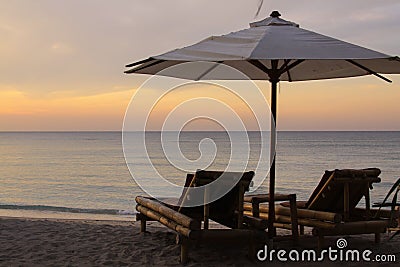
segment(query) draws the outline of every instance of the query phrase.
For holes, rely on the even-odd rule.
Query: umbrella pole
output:
[[[275,232],[274,226],[275,214],[275,169],[276,151],[275,153],[276,145],[276,136],[277,102],[277,85],[280,79],[271,79],[271,107],[272,117],[271,124],[270,155],[271,165],[270,170],[269,193],[269,204],[268,219],[269,217],[268,224],[268,235],[269,239],[273,239]]]

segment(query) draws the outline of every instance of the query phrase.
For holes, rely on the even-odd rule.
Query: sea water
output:
[[[76,218],[99,219],[132,219],[135,212],[135,196],[145,194],[130,175],[124,156],[121,132],[1,132],[0,137],[0,216]],[[276,193],[296,193],[299,200],[306,200],[315,188],[325,170],[348,168],[363,168],[376,167],[382,170],[382,182],[374,185],[371,195],[373,202],[381,201],[393,183],[400,175],[400,132],[279,132],[277,146]],[[183,155],[190,160],[196,160],[203,153],[215,153],[215,158],[209,169],[220,170],[224,169],[229,161],[232,149],[229,134],[222,132],[181,132],[179,136],[179,147]],[[160,139],[160,133],[155,132],[146,134],[146,144],[149,156],[159,172],[172,182],[179,185],[184,183],[185,172],[174,167],[165,156]],[[257,166],[261,143],[259,132],[249,132],[250,151],[247,169],[252,170]],[[208,138],[214,141],[216,150],[206,151],[199,149],[199,142]],[[132,149],[129,164],[142,164],[140,159],[147,156]],[[268,192],[268,178],[257,192]],[[140,133],[129,133],[133,135],[140,137]],[[245,148],[248,144],[240,144]]]

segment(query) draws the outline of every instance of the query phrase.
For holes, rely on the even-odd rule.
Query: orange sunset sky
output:
[[[65,1],[49,0],[27,1],[20,0],[12,1],[0,0],[0,131],[121,131],[125,111],[134,92],[147,77],[138,75],[123,75],[126,64],[197,42],[211,35],[219,35],[249,27],[247,23],[267,17],[271,10],[279,10],[283,18],[298,23],[304,28],[392,55],[400,55],[400,0],[375,1],[365,0],[344,1],[340,0],[330,1],[311,0],[305,1],[266,1],[259,16],[254,18],[258,1],[231,0],[228,7],[226,1],[183,1],[142,1],[138,0],[104,1],[87,0],[83,1]],[[400,130],[400,75],[386,75],[394,82],[390,84],[372,76],[356,78],[308,82],[280,83],[278,130]],[[176,98],[172,97],[162,102],[165,108],[159,107],[160,114],[176,103]],[[245,119],[248,114],[233,99],[231,104]],[[188,128],[195,130],[214,127],[199,123]],[[185,91],[186,98],[196,97],[195,87]],[[269,96],[269,83],[259,83],[265,90],[265,95]],[[215,98],[221,97],[222,92],[215,92]]]

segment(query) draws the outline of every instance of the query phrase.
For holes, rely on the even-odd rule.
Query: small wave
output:
[[[80,213],[94,214],[117,215],[134,215],[137,213],[136,212],[128,210],[105,209],[90,209],[80,208],[60,207],[56,206],[36,205],[18,205],[0,204],[0,209],[19,210],[24,210],[47,211],[59,212]]]
[[[128,210],[119,210],[118,213],[118,215],[135,215],[137,212],[132,211]]]

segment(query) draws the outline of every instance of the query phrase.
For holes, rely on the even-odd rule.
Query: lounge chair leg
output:
[[[304,226],[302,225],[300,225],[300,235],[304,235]]]
[[[347,181],[344,185],[344,221],[348,221],[349,219],[349,212],[350,214],[349,205],[349,187],[350,187],[348,182]]]
[[[253,217],[259,218],[259,203],[257,202],[253,202],[252,200],[252,213]]]
[[[381,234],[379,233],[375,233],[375,243],[378,244],[380,243],[381,239]]]
[[[186,237],[180,236],[181,250],[180,258],[180,262],[183,264],[187,263],[188,259],[189,246],[189,242]]]
[[[297,207],[296,200],[296,196],[295,194],[291,194],[290,196],[289,194],[290,204],[290,215],[291,221],[292,235],[293,241],[295,244],[297,243],[299,238],[298,226]]]
[[[146,220],[145,219],[141,219],[140,222],[141,223],[140,232],[142,233],[146,232]]]
[[[203,217],[204,225],[204,229],[209,229],[209,203],[208,205],[209,199],[209,193],[206,186],[204,193],[204,215],[203,213],[204,219]]]

